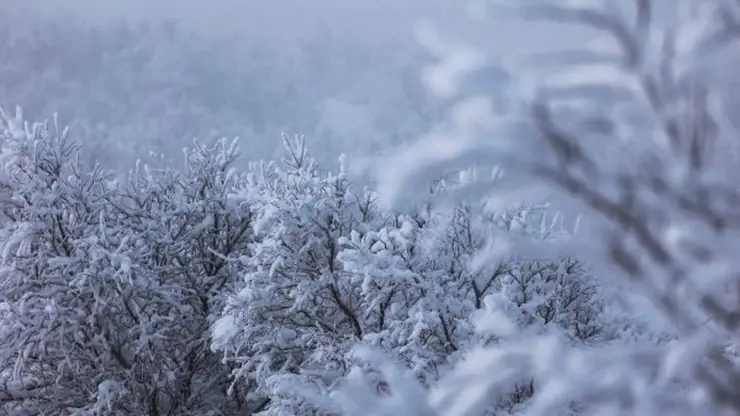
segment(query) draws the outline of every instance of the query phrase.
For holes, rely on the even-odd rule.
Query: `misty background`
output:
[[[324,164],[334,164],[339,153],[358,155],[377,154],[392,145],[415,139],[437,123],[447,103],[430,95],[423,80],[423,70],[439,58],[418,40],[419,25],[426,24],[453,39],[485,46],[489,57],[578,39],[564,30],[560,39],[538,37],[532,30],[522,30],[505,19],[475,19],[475,8],[446,0],[382,0],[369,2],[276,0],[147,1],[133,0],[97,1],[1,0],[0,9],[0,105],[8,109],[21,105],[28,119],[48,118],[55,112],[86,145],[85,157],[118,170],[127,170],[135,159],[152,152],[164,154],[178,164],[182,148],[190,145],[194,136],[204,140],[239,136],[246,159],[272,158],[280,145],[280,133],[305,134],[313,154]],[[494,95],[507,78],[496,61],[489,62],[465,81],[464,91]]]

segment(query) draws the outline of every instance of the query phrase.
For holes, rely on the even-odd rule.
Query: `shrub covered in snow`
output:
[[[475,334],[473,315],[483,308],[487,296],[498,296],[504,311],[524,330],[539,332],[553,329],[577,343],[605,342],[611,332],[601,318],[603,306],[595,283],[585,267],[577,259],[513,257],[472,269],[470,261],[498,233],[517,233],[521,238],[544,239],[542,224],[532,221],[540,212],[534,208],[520,208],[493,215],[478,205],[461,204],[448,211],[426,203],[409,212],[383,212],[376,205],[376,194],[367,190],[356,190],[346,176],[343,164],[337,174],[322,174],[305,152],[304,141],[285,141],[289,157],[279,164],[266,165],[253,177],[241,197],[255,209],[255,241],[246,262],[243,288],[230,298],[223,317],[214,325],[214,348],[225,352],[226,362],[237,364],[236,377],[256,386],[254,401],[265,403],[265,414],[313,414],[334,408],[318,398],[329,396],[352,372],[352,349],[359,343],[378,348],[402,363],[408,376],[428,387],[433,385],[475,346],[496,342],[490,337]],[[510,384],[511,390],[490,402],[491,408],[516,406],[530,394],[534,381],[524,373]],[[376,391],[386,390],[384,379],[374,379]],[[362,371],[369,375],[378,370],[368,366]]]
[[[244,406],[239,396],[227,397],[229,369],[219,364],[220,357],[210,351],[208,339],[211,318],[222,306],[222,293],[240,273],[232,257],[243,254],[251,235],[251,213],[248,207],[234,203],[228,198],[242,180],[229,169],[236,150],[224,142],[210,148],[197,145],[187,156],[185,172],[175,172],[165,167],[139,165],[125,184],[108,180],[102,168],[84,171],[77,157],[77,145],[57,123],[27,124],[18,117],[2,116],[2,225],[1,296],[0,333],[5,343],[0,351],[0,368],[5,388],[0,391],[0,402],[10,414],[207,414],[230,413]]]

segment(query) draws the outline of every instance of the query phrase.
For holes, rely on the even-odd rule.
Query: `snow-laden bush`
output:
[[[425,389],[433,386],[476,346],[497,344],[506,341],[489,334],[475,332],[474,318],[492,298],[498,300],[496,312],[510,319],[521,334],[556,332],[572,343],[592,345],[615,339],[617,326],[605,321],[603,299],[594,279],[580,262],[572,258],[509,257],[476,267],[471,266],[477,252],[484,249],[492,237],[501,233],[516,234],[528,238],[541,238],[544,227],[532,220],[540,214],[537,209],[521,207],[500,215],[490,215],[484,210],[461,205],[449,211],[396,216],[378,232],[370,232],[347,243],[341,257],[346,269],[362,277],[362,293],[376,305],[383,306],[384,325],[364,339],[365,343],[380,348],[408,369],[407,375],[421,382]],[[527,400],[536,385],[532,374],[520,373],[518,380],[512,380],[508,390],[489,396],[488,411],[510,410]]]
[[[264,414],[325,414],[340,411],[324,399],[344,383],[356,361],[350,353],[358,342],[381,350],[403,364],[405,374],[426,388],[432,386],[475,346],[497,342],[495,338],[475,333],[472,317],[483,308],[486,297],[494,295],[501,299],[501,312],[516,320],[521,330],[537,332],[553,330],[578,343],[603,341],[612,333],[601,319],[603,305],[593,279],[581,262],[571,258],[510,258],[472,269],[469,262],[498,233],[518,234],[523,238],[545,238],[546,227],[532,220],[540,214],[536,208],[520,208],[492,216],[483,207],[462,204],[451,210],[436,209],[428,203],[408,212],[382,212],[375,205],[376,196],[370,191],[355,192],[341,165],[338,174],[322,174],[306,153],[304,140],[286,141],[288,156],[280,165],[268,164],[250,178],[241,198],[255,210],[255,243],[251,245],[242,289],[230,297],[222,318],[215,323],[213,348],[225,353],[225,362],[236,365],[235,377],[255,387],[248,399],[262,408]],[[531,374],[520,374],[500,396],[490,397],[489,408],[512,407],[522,403],[535,387]],[[384,377],[374,378],[372,390],[382,394],[387,388]],[[365,366],[361,372],[371,377],[379,369]]]
[[[0,352],[0,403],[8,414],[220,414],[234,412],[244,406],[240,397],[227,396],[230,369],[219,364],[219,357],[208,349],[212,313],[221,309],[221,293],[239,273],[231,258],[243,254],[251,234],[251,215],[248,208],[231,202],[229,195],[239,187],[239,179],[229,168],[236,150],[223,142],[212,148],[198,146],[187,155],[185,172],[139,165],[127,183],[110,182],[100,167],[86,173],[77,156],[78,146],[56,122],[31,124],[3,113],[1,135],[2,145],[2,222],[0,228],[2,249],[0,289],[2,348]]]
[[[285,139],[290,155],[280,163],[264,165],[252,176],[242,196],[255,210],[256,243],[252,246],[250,256],[244,260],[249,269],[244,278],[244,287],[230,299],[224,315],[215,326],[214,345],[238,365],[235,375],[256,386],[255,396],[249,400],[264,404],[271,414],[307,414],[306,406],[296,392],[291,377],[306,382],[304,387],[326,392],[345,371],[346,361],[343,356],[349,345],[362,339],[367,331],[366,307],[353,277],[344,270],[338,256],[341,250],[338,239],[372,223],[375,216],[371,196],[353,193],[342,171],[337,174],[322,175],[307,155],[302,139],[292,140]]]

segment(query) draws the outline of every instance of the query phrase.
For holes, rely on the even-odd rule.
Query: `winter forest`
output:
[[[740,131],[737,68],[740,63],[740,0],[379,0],[371,2],[330,0],[92,1],[0,1],[0,416],[119,416],[567,416],[740,415]]]

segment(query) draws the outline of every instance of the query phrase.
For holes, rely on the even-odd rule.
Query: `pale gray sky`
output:
[[[239,62],[239,70],[253,66],[249,52],[254,45],[266,46],[272,55],[285,56],[298,68],[307,62],[291,60],[302,39],[349,39],[351,45],[372,58],[366,67],[352,69],[352,73],[337,79],[342,70],[336,67],[330,75],[315,74],[303,81],[296,79],[274,80],[278,85],[305,82],[321,82],[323,90],[335,95],[342,92],[348,102],[337,102],[335,96],[319,97],[306,112],[317,111],[334,120],[327,120],[326,125],[340,133],[341,140],[350,140],[351,131],[364,130],[368,115],[362,111],[373,111],[384,107],[392,93],[387,91],[397,85],[398,63],[386,62],[378,51],[391,45],[398,45],[401,51],[414,51],[414,29],[419,22],[433,23],[443,38],[471,44],[483,49],[489,58],[580,44],[593,39],[575,28],[523,24],[506,16],[493,15],[483,20],[471,19],[465,0],[156,0],[26,0],[8,3],[15,0],[0,0],[0,10],[11,7],[21,9],[26,17],[53,16],[62,20],[69,15],[93,25],[106,25],[110,19],[134,21],[149,20],[175,20],[184,28],[191,29],[202,36],[218,38],[233,34],[237,41],[228,45],[231,50],[229,58]],[[354,150],[355,143],[327,143],[324,149]],[[327,41],[326,55],[342,56],[343,51],[334,51],[335,44]],[[378,130],[379,136],[389,136],[397,132]],[[277,137],[279,131],[270,131],[268,135]],[[289,93],[285,92],[285,101],[290,100]],[[305,131],[309,136],[319,132]],[[673,0],[657,0],[665,4]],[[342,61],[334,59],[332,66]]]
[[[496,16],[481,22],[470,20],[465,0],[383,0],[361,1],[333,0],[108,0],[69,0],[65,1],[45,0],[24,0],[24,6],[45,13],[73,12],[78,17],[95,21],[108,18],[147,19],[175,19],[205,35],[237,33],[248,38],[252,37],[267,38],[279,45],[286,41],[307,35],[327,25],[335,30],[350,32],[350,36],[387,37],[412,36],[412,28],[416,21],[429,19],[456,36],[472,36],[479,40],[483,36],[491,51],[558,46],[572,42],[584,41],[577,32],[564,28],[542,31],[532,30],[531,25],[523,26],[518,22]]]

